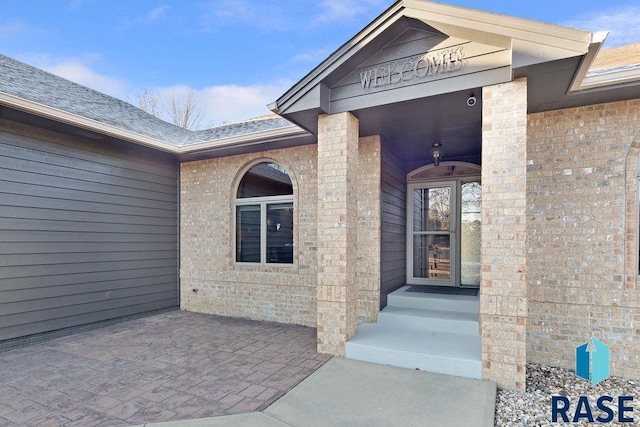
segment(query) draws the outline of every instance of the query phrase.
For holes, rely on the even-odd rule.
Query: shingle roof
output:
[[[636,43],[634,44],[626,45],[613,48],[603,49],[597,55],[590,67],[590,71],[632,66],[633,65],[640,64],[640,43]]]
[[[206,141],[210,141],[237,136],[247,135],[252,133],[289,127],[293,126],[291,122],[272,113],[271,115],[263,116],[239,122],[220,125],[212,128],[193,132],[190,137],[185,143],[185,145]]]
[[[184,129],[159,119],[126,102],[91,89],[6,56],[0,54],[0,92],[79,116],[168,143],[177,147],[191,144],[244,135],[267,130],[275,130],[293,126],[289,121],[274,115],[229,124],[225,124],[206,130],[192,131]]]

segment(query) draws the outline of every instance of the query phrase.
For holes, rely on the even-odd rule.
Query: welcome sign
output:
[[[436,76],[447,73],[454,73],[462,70],[466,64],[463,47],[459,47],[442,51],[438,53],[428,53],[413,57],[400,59],[386,64],[382,66],[362,71],[359,74],[362,89],[378,88],[403,82],[407,82],[416,79],[423,79]]]

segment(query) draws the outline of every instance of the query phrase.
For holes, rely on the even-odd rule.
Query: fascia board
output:
[[[513,17],[419,0],[401,0],[396,3],[319,65],[278,99],[269,105],[270,110],[278,114],[286,114],[289,107],[359,50],[400,18],[405,17],[418,19],[447,35],[464,38],[473,33],[479,42],[491,40],[490,44],[507,47],[507,39],[517,39],[534,42],[567,51],[567,57],[587,54],[590,43],[591,33],[584,31]]]
[[[0,104],[41,117],[64,123],[95,132],[172,154],[186,154],[208,149],[227,147],[274,140],[309,135],[307,131],[294,125],[283,128],[260,131],[242,135],[206,141],[185,146],[170,143],[123,129],[91,119],[8,94],[0,93]]]
[[[282,128],[256,132],[214,140],[206,141],[185,146],[179,147],[179,154],[186,154],[209,149],[226,148],[233,146],[238,146],[249,143],[264,142],[301,136],[310,135],[309,132],[297,126],[293,125]]]
[[[0,93],[0,104],[42,117],[72,125],[102,134],[149,147],[173,154],[177,154],[179,150],[177,146],[148,136],[133,132],[111,125],[58,109],[42,104],[4,93]]]
[[[363,47],[373,40],[395,22],[403,16],[402,11],[404,8],[403,1],[401,0],[391,6],[373,22],[343,45],[325,60],[304,77],[283,95],[274,102],[269,105],[270,110],[277,114],[281,114],[286,113],[286,109],[302,96],[322,81],[327,75],[331,73]]]
[[[576,91],[580,91],[607,87],[632,83],[635,82],[640,84],[640,65],[624,69],[612,70],[586,76],[576,90]]]
[[[555,25],[476,10],[417,0],[405,0],[406,12],[407,16],[422,20],[431,26],[439,30],[438,24],[446,26],[446,31],[450,31],[454,28],[471,29],[481,32],[505,36],[515,39],[529,40],[545,45],[558,47],[581,54],[586,53],[591,39],[591,33],[584,31]]]
[[[574,76],[567,92],[567,94],[579,90],[582,83],[591,65],[601,48],[609,32],[597,32],[592,34],[590,46],[586,54],[582,59],[577,71]]]
[[[589,69],[593,61],[597,55],[609,32],[598,32],[593,34],[589,52],[584,57],[566,95],[568,95],[583,91],[602,89],[620,85],[624,85],[633,83],[640,84],[640,65],[621,68],[617,68],[589,73]]]

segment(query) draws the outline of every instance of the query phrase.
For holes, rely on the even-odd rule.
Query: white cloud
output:
[[[188,94],[193,92],[195,104],[202,109],[201,127],[208,127],[270,114],[266,105],[274,101],[293,85],[293,80],[279,80],[279,81],[244,86],[240,85],[223,85],[195,88],[185,85],[177,85],[166,87],[146,88],[150,94],[157,95],[159,100],[158,115],[165,120],[171,121],[169,103],[174,96],[177,100],[185,99]],[[96,71],[95,66],[102,58],[97,54],[76,58],[57,58],[44,54],[31,54],[17,58],[25,62],[67,79],[136,105],[138,99],[145,89],[131,91],[131,83]]]
[[[118,29],[122,30],[143,25],[148,25],[160,23],[166,21],[169,17],[168,13],[172,6],[166,5],[162,5],[152,9],[146,13],[142,15],[134,17],[127,17],[123,18],[121,24]]]
[[[263,30],[278,31],[282,31],[292,25],[286,16],[287,10],[277,3],[263,2],[251,2],[244,0],[224,0],[220,1],[210,2],[206,7],[205,12],[202,17],[202,26],[200,30],[207,32],[218,30],[224,26],[242,24]]]
[[[100,61],[101,57],[96,54],[75,58],[58,58],[48,55],[32,54],[18,58],[21,60],[59,76],[101,92],[125,100],[127,84],[124,80],[118,79],[98,72],[93,69],[94,64]]]
[[[247,25],[263,31],[278,32],[324,26],[333,26],[352,22],[361,16],[369,14],[374,16],[382,9],[389,5],[389,0],[322,0],[318,2],[297,2],[293,0],[276,2],[261,2],[242,0],[217,0],[208,2],[202,17],[203,26],[200,30],[211,31],[230,25]]]
[[[211,4],[211,13],[219,18],[244,19],[249,17],[253,17],[257,15],[257,5],[253,5],[247,1],[237,0],[228,0],[221,3]]]
[[[24,32],[28,30],[26,25],[22,22],[18,20],[12,20],[8,22],[0,23],[0,39],[7,37],[11,35]]]
[[[230,122],[259,116],[270,113],[267,107],[268,104],[274,101],[293,85],[292,81],[283,80],[278,82],[247,86],[229,85],[217,86],[213,86],[200,91],[203,101],[211,115],[215,123]]]
[[[69,0],[68,3],[68,9],[73,10],[77,9],[81,7],[83,3],[83,0]]]
[[[145,15],[144,14],[143,19],[147,22],[156,22],[164,18],[170,8],[171,7],[167,5],[163,5],[155,8]]]
[[[366,1],[360,0],[343,0],[339,1],[331,0],[324,0],[318,3],[319,11],[312,19],[310,25],[312,26],[330,23],[341,23],[347,21],[351,21],[355,18],[372,10],[378,11],[389,3],[383,0],[370,0]]]
[[[327,49],[318,49],[314,50],[303,52],[294,56],[290,61],[294,63],[312,64],[316,65],[327,58],[331,52]]]
[[[320,13],[316,16],[315,22],[329,22],[349,20],[363,12],[365,10],[365,6],[361,2],[350,0],[345,0],[338,2],[330,0],[326,0],[319,3],[321,9]]]
[[[226,123],[235,122],[271,113],[266,105],[274,101],[286,91],[294,82],[286,80],[282,80],[277,82],[246,86],[236,85],[224,85],[205,87],[198,90],[185,85],[179,85],[161,88],[155,88],[150,91],[158,96],[161,101],[160,110],[166,110],[162,117],[166,120],[171,120],[166,113],[168,104],[172,98],[185,99],[189,93],[193,91],[195,104],[202,109],[201,127],[209,127]]]
[[[116,97],[121,97],[126,86],[124,82],[120,80],[104,75],[98,73],[90,68],[85,64],[71,60],[67,60],[45,68],[45,70],[88,87]]]
[[[611,47],[628,44],[640,41],[640,6],[633,5],[631,6],[620,7],[591,12],[579,16],[574,20],[566,21],[560,24],[561,25],[585,30],[594,32],[599,31],[609,31],[610,33],[605,42],[606,47]]]

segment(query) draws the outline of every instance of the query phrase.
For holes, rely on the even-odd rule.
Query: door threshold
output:
[[[422,285],[412,285],[408,284],[406,292],[415,293],[430,293],[434,294],[457,295],[478,296],[479,288],[469,287],[458,287],[444,286]]]

